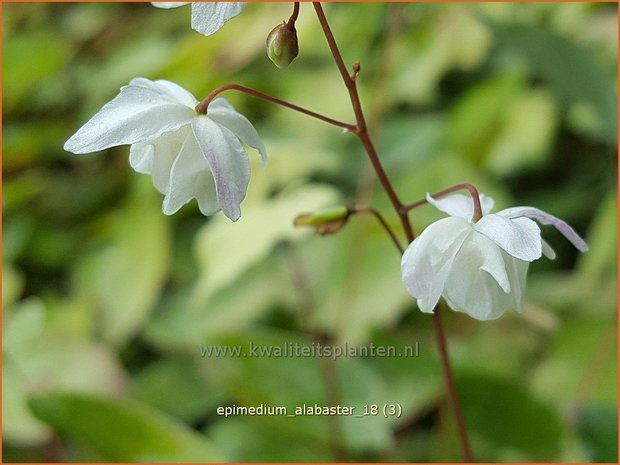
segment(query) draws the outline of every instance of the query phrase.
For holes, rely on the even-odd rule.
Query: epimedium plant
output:
[[[232,221],[238,221],[250,179],[250,163],[244,145],[257,150],[263,163],[267,164],[267,151],[253,125],[219,94],[233,90],[291,109],[339,128],[359,139],[401,225],[402,231],[393,231],[382,212],[366,205],[354,205],[298,215],[295,226],[310,226],[322,234],[333,234],[345,227],[350,216],[363,213],[372,215],[381,225],[401,256],[401,275],[404,286],[422,312],[431,314],[446,388],[459,433],[463,460],[474,461],[451,368],[439,307],[441,296],[452,310],[463,312],[478,320],[494,320],[510,309],[522,310],[529,263],[542,257],[555,258],[555,253],[541,236],[540,224],[553,226],[581,252],[589,250],[585,242],[565,221],[534,207],[513,207],[492,214],[493,200],[468,183],[458,184],[409,204],[400,198],[383,166],[371,136],[357,87],[362,65],[357,61],[347,68],[321,3],[313,2],[313,8],[349,98],[355,119],[354,123],[343,122],[240,84],[227,84],[215,89],[200,101],[185,89],[170,81],[135,78],[66,142],[65,149],[74,153],[88,153],[122,145],[130,145],[129,163],[136,172],[152,175],[153,186],[164,195],[163,214],[170,215],[195,198],[203,215],[211,215],[221,211]],[[300,9],[300,2],[294,2],[291,18],[271,30],[266,40],[267,55],[278,68],[286,67],[298,56],[299,48],[295,25]],[[213,34],[244,9],[245,3],[200,2],[191,4],[193,29],[205,35]],[[430,224],[417,238],[412,228],[411,211],[428,203],[449,216]],[[174,8],[188,3],[154,2],[155,7]],[[469,196],[454,193],[465,189]]]

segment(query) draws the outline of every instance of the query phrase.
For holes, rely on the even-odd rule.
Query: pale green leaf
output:
[[[36,415],[64,436],[90,447],[111,462],[205,462],[222,461],[223,457],[217,453],[208,440],[185,426],[141,404],[127,400],[95,397],[66,393],[35,395],[30,398],[29,404]]]
[[[607,74],[585,49],[554,33],[539,26],[507,25],[495,25],[491,23],[499,47],[518,55],[525,60],[532,75],[542,77],[548,81],[556,95],[567,104],[572,105],[579,104],[591,107],[590,114],[592,118],[588,123],[587,132],[605,141],[613,143],[617,140],[617,92],[613,77]]]
[[[507,111],[505,124],[491,148],[486,162],[491,172],[501,175],[510,175],[525,169],[539,166],[544,163],[552,142],[555,131],[556,119],[554,104],[552,97],[548,92],[540,90],[526,93],[517,99]]]
[[[169,220],[161,212],[161,197],[150,184],[150,179],[144,176],[136,178],[136,187],[128,203],[111,218],[109,239],[102,248],[88,255],[81,262],[74,277],[74,287],[91,305],[100,324],[99,328],[106,340],[121,346],[144,324],[160,293],[169,266],[170,254]]]
[[[286,407],[287,413],[294,414],[296,409],[305,406],[327,406],[326,390],[327,368],[320,365],[331,362],[317,357],[296,357],[286,356],[285,348],[295,344],[312,347],[311,341],[294,333],[266,330],[262,331],[247,331],[210,340],[209,344],[227,347],[239,347],[247,356],[208,357],[204,360],[215,378],[233,394],[238,405],[257,406],[261,404]],[[338,404],[342,406],[355,407],[355,414],[362,414],[364,404],[370,404],[384,399],[384,385],[377,373],[361,360],[347,358],[337,360],[334,365],[335,375],[332,382],[336,383],[340,398]],[[340,417],[346,447],[358,452],[380,450],[390,442],[389,420],[380,415],[359,417],[351,416]],[[292,433],[304,435],[308,440],[328,442],[331,436],[328,416],[307,415],[285,416],[265,416],[257,419],[267,427],[286,428]],[[259,348],[255,357],[249,344]],[[277,356],[278,349],[283,356]]]
[[[325,185],[309,185],[298,188],[287,189],[272,200],[245,209],[240,220],[234,225],[226,218],[219,216],[204,227],[197,235],[197,251],[203,275],[200,283],[206,293],[212,293],[231,284],[249,267],[264,259],[279,241],[299,239],[309,233],[295,228],[292,223],[297,214],[308,211],[312,212],[337,203],[337,196],[335,190]]]

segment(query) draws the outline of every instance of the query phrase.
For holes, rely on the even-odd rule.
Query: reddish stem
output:
[[[366,151],[379,180],[383,187],[400,219],[409,242],[413,240],[414,235],[406,211],[401,211],[403,205],[396,193],[380,161],[373,143],[369,135],[365,119],[358,94],[356,80],[360,67],[359,63],[354,65],[352,75],[348,72],[331,29],[319,2],[313,2],[316,13],[337,66],[349,94],[356,119],[357,125],[356,133],[363,145]]]
[[[223,92],[230,90],[236,90],[296,111],[306,115],[320,120],[327,123],[341,128],[349,132],[356,132],[357,126],[339,121],[320,114],[288,102],[269,95],[245,86],[237,84],[228,84],[215,89],[204,98],[195,108],[197,113],[207,114],[209,105],[213,100],[217,96]]]
[[[410,209],[403,205],[395,192],[391,183],[380,161],[368,132],[356,85],[356,79],[359,69],[359,64],[355,66],[352,75],[348,73],[336,42],[320,3],[313,2],[317,16],[339,71],[350,96],[357,123],[357,134],[367,153],[378,178],[400,219],[409,242],[413,242],[414,236],[408,215]],[[441,320],[438,310],[437,308],[433,317],[433,323],[441,361],[443,377],[455,417],[462,449],[464,461],[472,462],[473,458],[455,384],[454,381]],[[478,195],[478,212],[481,212]]]
[[[287,22],[287,26],[294,29],[295,23],[298,17],[300,4],[298,3],[300,2],[294,2],[293,9],[291,16]]]
[[[463,458],[465,462],[471,463],[474,461],[468,438],[467,431],[458,396],[452,370],[440,313],[440,307],[437,303],[432,316],[432,319],[441,360],[442,371],[448,394],[453,408],[462,450]]]
[[[458,184],[431,195],[434,198],[441,197],[459,190],[468,190],[474,202],[474,208],[473,221],[477,221],[481,219],[483,215],[481,205],[479,192],[473,185],[466,183]],[[425,198],[411,204],[402,206],[402,210],[407,212],[429,202]]]
[[[353,214],[358,213],[367,213],[373,215],[378,221],[391,238],[396,247],[399,251],[401,255],[404,253],[404,249],[393,231],[381,213],[375,209],[364,205],[355,205],[348,207],[348,211]]]

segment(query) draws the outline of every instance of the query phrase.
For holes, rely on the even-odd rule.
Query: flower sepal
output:
[[[294,220],[294,227],[313,227],[320,235],[327,235],[334,234],[341,230],[347,223],[351,212],[347,207],[335,207],[312,213],[303,213],[298,215]]]

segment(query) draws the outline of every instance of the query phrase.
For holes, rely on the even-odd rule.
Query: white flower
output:
[[[407,248],[402,258],[401,265],[402,280],[408,292],[415,298],[421,311],[431,313],[442,295],[452,310],[464,312],[479,320],[493,320],[511,308],[521,311],[523,304],[528,264],[544,255],[551,259],[555,258],[555,253],[541,237],[540,229],[533,219],[545,225],[553,225],[581,252],[587,251],[587,245],[579,235],[564,221],[533,207],[518,207],[506,209],[494,214],[489,213],[493,206],[493,200],[485,195],[480,196],[483,217],[476,223],[472,223],[474,209],[472,198],[459,194],[436,200],[427,194],[427,201],[450,216],[428,226]]]
[[[211,35],[218,31],[224,24],[228,20],[236,16],[242,11],[247,2],[192,2],[192,9],[191,28],[205,35]],[[191,2],[151,2],[154,6],[167,9],[174,8],[186,5]]]
[[[176,84],[163,80],[153,81],[143,78],[135,78],[126,86],[122,87],[118,96],[108,103],[66,142],[64,149],[78,154],[94,152],[115,146],[130,144],[130,164],[138,172],[152,175],[154,186],[164,195],[163,212],[168,215],[173,214],[193,198],[197,199],[200,210],[206,216],[221,210],[234,222],[241,216],[240,205],[246,193],[250,175],[249,160],[241,142],[258,150],[264,164],[266,160],[265,149],[254,127],[223,98],[216,99],[209,105],[207,115],[197,113],[194,108],[198,102],[192,94]]]

